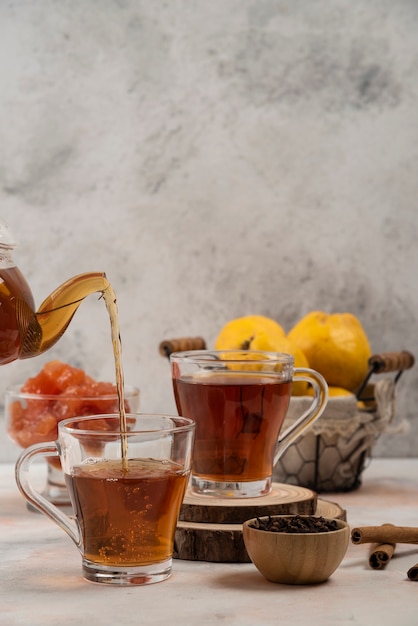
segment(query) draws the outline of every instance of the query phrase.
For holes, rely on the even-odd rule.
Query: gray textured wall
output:
[[[174,410],[168,365],[157,352],[162,337],[202,334],[211,345],[222,324],[232,317],[256,312],[276,318],[287,329],[309,310],[351,311],[361,319],[375,352],[408,348],[418,356],[417,230],[418,164],[418,3],[414,0],[355,2],[347,0],[230,0],[150,2],[129,0],[15,2],[0,3],[0,214],[20,240],[15,259],[31,284],[37,303],[68,277],[84,271],[106,271],[118,295],[126,381],[141,386],[143,411]],[[101,379],[113,377],[109,326],[104,305],[92,297],[82,305],[62,341],[45,356],[1,368],[1,391],[38,370],[46,360],[57,357],[82,366]],[[400,380],[396,413],[411,424],[410,434],[382,437],[377,450],[380,455],[414,455],[418,454],[417,367]]]

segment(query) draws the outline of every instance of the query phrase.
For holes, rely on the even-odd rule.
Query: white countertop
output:
[[[406,571],[418,561],[418,546],[399,545],[393,558],[385,570],[375,571],[368,567],[368,545],[355,546],[350,543],[346,556],[339,568],[325,584],[314,586],[285,586],[267,582],[251,564],[217,564],[175,560],[172,577],[164,582],[142,587],[112,587],[85,582],[81,575],[81,559],[77,550],[65,533],[45,516],[29,511],[15,484],[13,464],[0,464],[0,625],[5,626],[50,626],[92,623],[98,625],[126,626],[132,624],[211,626],[218,624],[232,626],[260,626],[264,624],[340,626],[415,626],[418,622],[418,583],[407,580]],[[351,526],[376,525],[386,522],[401,525],[418,526],[418,459],[374,459],[363,474],[363,484],[358,490],[345,494],[320,494],[321,498],[338,502],[347,512],[347,518]],[[35,471],[43,477],[43,466],[34,466]]]

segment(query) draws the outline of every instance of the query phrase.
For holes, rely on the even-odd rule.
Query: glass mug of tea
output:
[[[126,414],[127,428],[122,432],[120,428],[120,416],[108,414],[90,417],[71,418],[58,423],[58,440],[54,442],[35,444],[22,452],[16,463],[16,479],[20,490],[30,504],[50,517],[69,535],[81,553],[83,574],[86,579],[95,582],[122,585],[137,585],[163,581],[171,575],[175,531],[178,517],[190,475],[193,442],[195,426],[192,420],[176,416],[137,414]],[[59,455],[72,504],[75,523],[62,511],[34,489],[30,483],[29,470],[33,459],[41,457],[55,457]]]
[[[192,467],[191,490],[196,494],[226,497],[251,497],[267,495],[271,491],[273,468],[285,450],[321,416],[327,403],[328,389],[325,379],[317,372],[308,368],[294,368],[294,357],[288,354],[258,351],[234,350],[227,351],[195,350],[170,354],[173,387],[178,413],[195,421],[196,428]],[[290,400],[293,381],[304,381],[312,386],[313,392],[312,402],[307,409],[284,433],[280,433]]]

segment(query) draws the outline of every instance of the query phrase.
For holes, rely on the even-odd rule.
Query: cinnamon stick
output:
[[[409,580],[414,581],[418,581],[418,563],[417,563],[408,570],[407,575]]]
[[[373,569],[377,570],[384,569],[392,557],[395,551],[396,544],[390,543],[376,543],[372,545],[369,557],[369,564]]]
[[[405,543],[418,543],[418,527],[411,527],[397,526],[389,524],[384,524],[380,526],[370,526],[353,528],[351,532],[351,539],[353,544],[372,543],[388,544]]]

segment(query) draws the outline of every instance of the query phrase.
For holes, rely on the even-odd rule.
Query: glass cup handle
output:
[[[18,458],[15,469],[15,477],[18,488],[27,501],[38,510],[48,516],[66,532],[74,542],[81,552],[81,539],[75,524],[71,523],[71,519],[32,487],[29,474],[30,466],[34,459],[39,456],[48,457],[58,457],[59,454],[56,442],[49,442],[31,445],[23,451]]]
[[[308,428],[320,417],[325,409],[328,398],[328,386],[323,376],[316,371],[309,368],[295,368],[294,372],[293,381],[303,381],[308,382],[313,386],[314,396],[311,404],[305,412],[279,436],[275,452],[274,461],[274,466],[277,462],[288,447]]]

